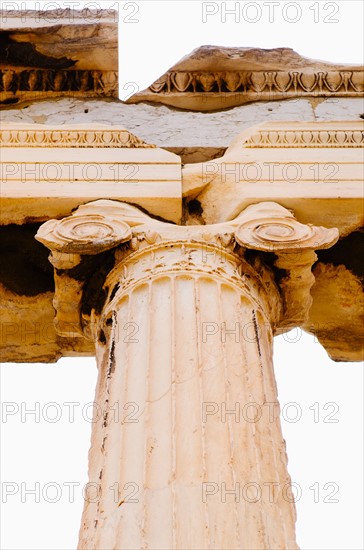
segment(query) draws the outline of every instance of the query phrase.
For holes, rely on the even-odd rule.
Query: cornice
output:
[[[304,98],[361,97],[364,92],[364,70],[362,66],[338,64],[308,59],[288,48],[265,49],[237,47],[200,46],[172,67],[145,90],[137,93],[129,99],[127,103],[150,102],[160,103],[183,109],[195,111],[218,111],[252,102]]]
[[[133,95],[126,103],[152,102],[164,104],[182,109],[196,111],[218,111],[252,102],[304,98],[347,98],[364,97],[364,70],[362,66],[338,65],[308,60],[289,50],[257,50],[246,48],[236,49],[238,53],[225,55],[227,48],[223,49],[223,56],[218,49],[204,51],[204,47],[183,60],[158,79],[146,89]]]
[[[329,96],[334,95],[342,97],[361,95],[364,90],[363,71],[319,71],[306,70],[302,71],[213,71],[205,72],[195,71],[177,72],[171,71],[151,85],[148,90],[154,94],[169,93],[193,93],[260,94],[267,91],[271,94],[285,94],[300,97],[307,95]],[[256,99],[264,99],[258,95]]]

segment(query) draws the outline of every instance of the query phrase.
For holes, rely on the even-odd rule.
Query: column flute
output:
[[[310,304],[310,288],[315,281],[310,270],[316,258],[314,250],[331,246],[339,238],[336,230],[299,224],[290,212],[273,202],[250,206],[232,221],[208,226],[179,226],[155,220],[130,205],[113,201],[98,201],[82,206],[70,217],[44,223],[36,237],[52,250],[51,259],[55,268],[55,291],[56,324],[59,334],[93,338],[99,373],[95,400],[102,415],[94,423],[89,461],[90,487],[95,487],[95,494],[85,502],[78,550],[107,549],[295,549],[295,508],[290,486],[284,440],[281,431],[272,357],[273,334],[281,326],[286,330],[303,322]]]

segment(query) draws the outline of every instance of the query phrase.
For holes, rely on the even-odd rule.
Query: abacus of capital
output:
[[[27,27],[21,22],[22,12],[3,14],[5,54],[0,60],[0,103],[4,108],[0,133],[2,194],[0,227],[2,263],[0,273],[1,357],[4,362],[55,362],[61,357],[96,356],[98,375],[95,401],[102,408],[102,419],[94,423],[89,458],[89,485],[98,488],[97,498],[85,501],[78,550],[141,550],[296,549],[295,507],[278,413],[272,415],[270,405],[278,405],[272,355],[273,337],[298,326],[315,335],[335,361],[360,361],[363,356],[363,272],[358,260],[362,241],[363,121],[363,68],[308,60],[288,48],[276,49],[201,47],[184,58],[147,89],[124,103],[117,99],[117,25],[111,11],[98,13],[99,22],[84,22],[82,14],[63,10],[40,15],[31,27],[35,12],[27,12]],[[236,422],[236,406],[251,407],[252,417]],[[251,102],[260,102],[261,110],[249,111]],[[18,63],[25,50],[27,63]],[[275,117],[278,107],[285,120]]]

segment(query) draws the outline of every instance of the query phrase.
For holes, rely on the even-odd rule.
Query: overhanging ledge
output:
[[[146,143],[125,129],[92,124],[62,127],[63,126],[27,125],[4,122],[0,127],[2,203],[1,225],[47,221],[51,218],[69,215],[78,205],[100,198],[106,198],[128,202],[138,205],[153,215],[179,224],[182,214],[181,159],[176,155]]]
[[[364,124],[360,121],[303,122],[295,121],[279,121],[260,124],[244,131],[235,139],[222,157],[203,163],[186,165],[183,169],[183,194],[187,201],[197,199],[201,206],[203,223],[218,223],[231,219],[244,208],[261,201],[274,201],[293,211],[302,223],[312,224],[338,228],[342,237],[363,226],[363,206],[362,201],[364,170],[363,158]]]

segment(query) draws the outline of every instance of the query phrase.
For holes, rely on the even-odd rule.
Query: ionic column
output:
[[[98,201],[80,208],[71,218],[44,223],[37,237],[53,250],[53,262],[62,262],[68,274],[57,272],[58,294],[62,294],[62,277],[72,278],[76,268],[65,264],[65,254],[76,254],[77,274],[82,270],[81,248],[88,255],[97,255],[109,248],[115,265],[96,292],[94,282],[76,291],[84,296],[75,306],[74,317],[79,317],[84,333],[94,336],[99,374],[95,400],[103,412],[93,431],[89,470],[90,481],[98,494],[85,504],[80,534],[79,550],[100,549],[295,549],[295,509],[290,487],[285,446],[281,431],[272,357],[273,332],[289,310],[277,285],[271,259],[265,264],[262,254],[247,250],[273,251],[287,262],[287,253],[302,247],[307,270],[314,260],[313,244],[318,248],[329,246],[337,239],[336,231],[302,226],[282,207],[272,204],[251,207],[232,222],[211,226],[180,227],[153,220],[130,206],[109,201]],[[287,266],[284,291],[291,298],[297,278],[291,275]],[[95,305],[91,309],[83,304],[90,301],[90,287],[95,294]],[[313,280],[302,277],[302,284],[308,293]],[[62,327],[63,314],[59,306],[57,325]],[[296,259],[294,270],[306,271]]]

